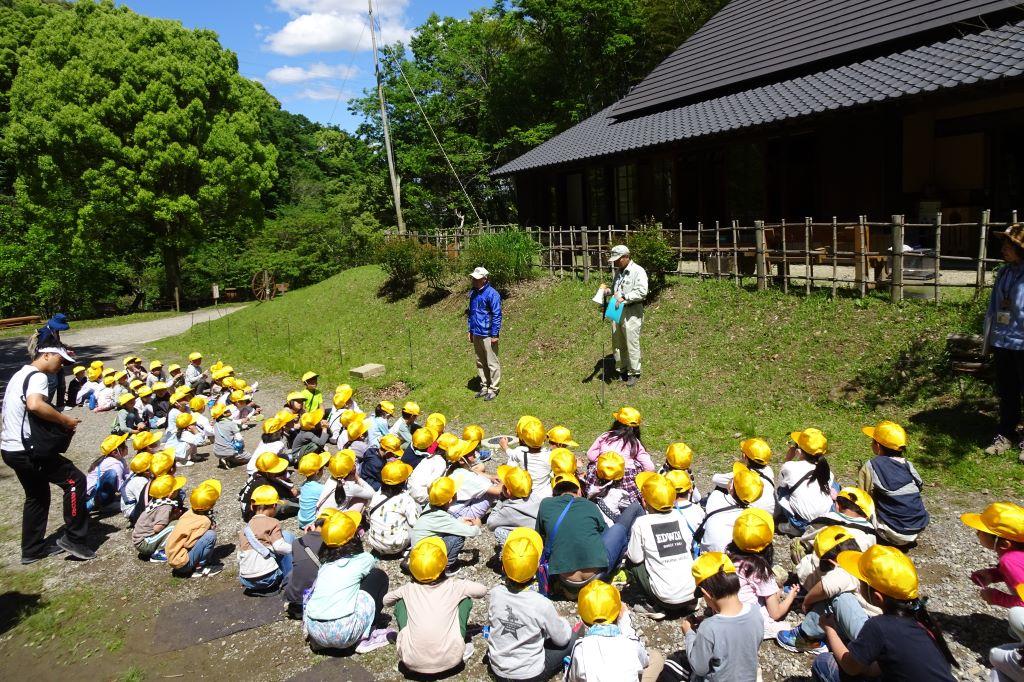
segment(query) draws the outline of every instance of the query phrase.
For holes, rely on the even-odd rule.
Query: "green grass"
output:
[[[352,381],[364,409],[381,396],[416,399],[426,411],[441,411],[456,425],[478,422],[491,434],[511,431],[521,413],[535,414],[547,424],[567,424],[584,448],[612,422],[611,413],[623,404],[632,404],[644,414],[643,437],[648,448],[660,454],[671,440],[685,440],[698,452],[697,468],[707,474],[720,469],[736,454],[741,437],[766,436],[780,459],[789,431],[816,425],[828,434],[834,465],[847,479],[870,452],[860,426],[886,418],[906,424],[912,440],[910,454],[932,482],[955,487],[1006,490],[1024,481],[1024,470],[1009,456],[985,459],[978,447],[992,435],[990,388],[970,380],[962,403],[955,380],[945,371],[944,338],[948,332],[976,330],[983,306],[964,293],[940,305],[912,301],[896,307],[880,296],[831,300],[824,293],[807,296],[737,289],[731,282],[677,280],[647,307],[643,331],[644,378],[633,390],[614,382],[602,391],[600,380],[585,381],[610,347],[609,330],[590,301],[596,284],[542,277],[519,287],[506,300],[501,350],[504,377],[500,399],[489,404],[474,399],[466,384],[476,374],[465,324],[465,291],[434,303],[416,295],[394,302],[378,295],[385,277],[377,267],[363,267],[193,329],[189,333],[157,343],[166,358],[198,350],[239,367],[250,381],[271,372],[297,379],[307,369],[319,370],[326,393],[348,377],[348,369],[369,361],[387,365],[386,376],[367,382]]]

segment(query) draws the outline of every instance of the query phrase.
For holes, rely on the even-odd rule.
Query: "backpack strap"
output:
[[[715,515],[723,512],[741,508],[740,504],[731,504],[715,510],[707,514],[694,532],[692,542],[695,545],[700,543],[706,530],[706,525],[709,519]]]
[[[821,526],[823,528],[830,526],[838,526],[857,530],[873,536],[878,537],[877,531],[872,527],[867,527],[848,521],[841,521],[825,517],[818,517],[809,524],[811,526]]]
[[[319,558],[315,552],[303,542],[304,538],[299,538],[298,541],[299,544],[303,549],[306,554],[315,565],[319,568],[321,565]]]
[[[264,545],[257,539],[250,526],[247,523],[243,528],[243,533],[246,539],[254,550],[264,559],[268,558],[273,553],[271,549]]]
[[[27,405],[27,391],[29,382],[34,375],[43,373],[37,370],[33,370],[27,374],[24,380],[21,399],[23,404],[23,414],[20,431],[20,436],[24,451],[28,453],[33,451],[30,441],[25,436],[25,423],[27,420],[29,412]]]
[[[566,515],[576,498],[572,497],[569,501],[558,518],[547,540],[543,553],[543,560],[546,561],[551,552],[551,547],[561,524]]]

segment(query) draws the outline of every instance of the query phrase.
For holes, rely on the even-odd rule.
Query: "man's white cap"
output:
[[[487,269],[483,267],[477,267],[470,275],[472,279],[482,279],[488,277],[489,273]]]
[[[630,251],[628,247],[624,245],[618,245],[613,247],[610,255],[609,262],[613,263],[622,257],[630,255]]]
[[[44,347],[46,348],[37,349],[37,354],[52,353],[60,355],[62,359],[69,363],[74,363],[75,361],[73,357],[69,353],[67,349],[59,347]]]

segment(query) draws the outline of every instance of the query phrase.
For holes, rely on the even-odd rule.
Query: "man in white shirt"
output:
[[[37,349],[31,363],[18,370],[7,384],[4,396],[0,437],[0,455],[5,463],[14,470],[25,492],[22,528],[22,564],[30,564],[63,551],[81,560],[94,559],[95,553],[86,546],[88,527],[88,514],[85,503],[86,477],[62,452],[42,452],[32,443],[32,426],[29,416],[55,424],[73,433],[80,420],[61,413],[52,406],[48,376],[60,372],[64,362],[73,364],[74,360],[64,347],[48,346]],[[50,483],[63,489],[65,532],[53,545],[44,541],[50,501]]]
[[[617,323],[612,323],[613,346],[616,369],[628,386],[634,386],[641,373],[641,357],[640,338],[643,316],[643,302],[648,294],[648,275],[642,267],[631,260],[629,248],[624,245],[617,245],[611,250],[610,263],[616,268],[612,288],[604,287],[606,294],[610,293],[618,303],[624,304],[621,320]]]

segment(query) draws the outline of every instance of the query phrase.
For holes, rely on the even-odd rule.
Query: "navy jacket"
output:
[[[502,320],[501,296],[488,282],[481,290],[473,289],[470,294],[470,300],[468,314],[468,328],[470,333],[476,336],[487,337],[498,337],[500,332]]]

